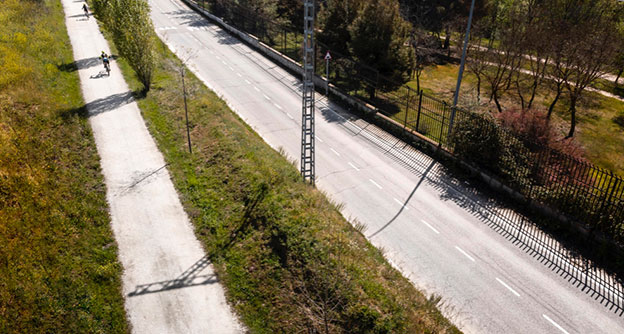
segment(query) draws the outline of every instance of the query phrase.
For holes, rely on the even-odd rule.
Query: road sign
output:
[[[329,51],[327,51],[327,52],[324,59],[327,60],[331,60],[332,58]]]

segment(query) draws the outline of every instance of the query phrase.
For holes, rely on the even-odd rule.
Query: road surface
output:
[[[490,200],[475,194],[466,194],[461,185],[443,173],[439,165],[429,157],[402,145],[373,126],[346,114],[317,94],[316,153],[317,186],[337,202],[344,203],[343,215],[366,225],[365,235],[377,246],[386,250],[387,257],[419,288],[430,294],[440,295],[444,302],[442,311],[467,333],[624,333],[624,320],[574,286],[491,228],[489,222],[496,219],[497,208],[490,205]],[[153,21],[158,34],[174,52],[185,59],[192,55],[188,62],[190,68],[204,82],[227,101],[230,106],[274,148],[283,148],[292,159],[300,156],[301,112],[300,78],[291,75],[218,27],[192,11],[179,0],[150,0]],[[485,213],[471,205],[478,202],[488,208]]]

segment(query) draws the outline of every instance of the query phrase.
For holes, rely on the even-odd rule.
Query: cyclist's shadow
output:
[[[97,73],[98,74],[92,75],[91,74],[90,79],[96,79],[108,77],[111,75],[105,70],[102,70]]]

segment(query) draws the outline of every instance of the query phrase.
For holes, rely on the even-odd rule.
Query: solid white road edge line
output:
[[[568,332],[555,322],[550,318],[547,315],[543,314],[543,317],[547,320],[553,325],[564,333],[569,334],[569,332]]]
[[[440,232],[431,225],[425,221],[423,219],[422,222],[423,223],[436,233],[436,234],[440,234]]]
[[[472,261],[475,262],[475,259],[470,256],[469,254],[459,247],[457,246],[455,246],[456,249]]]
[[[514,294],[518,297],[520,297],[520,294],[519,294],[512,288],[504,282],[498,278],[496,276],[496,279],[499,283],[505,287]]]

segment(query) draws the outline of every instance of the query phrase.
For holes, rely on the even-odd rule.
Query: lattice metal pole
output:
[[[315,184],[315,151],[314,112],[315,108],[314,103],[315,94],[314,81],[313,81],[315,72],[314,65],[315,50],[314,45],[315,0],[304,0],[304,35],[303,58],[303,73],[302,112],[302,128],[301,151],[301,173],[304,179],[312,184]]]

